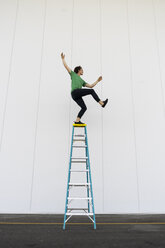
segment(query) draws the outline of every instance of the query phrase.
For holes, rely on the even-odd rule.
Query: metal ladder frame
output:
[[[71,145],[70,156],[68,173],[67,188],[66,196],[65,209],[64,217],[63,230],[65,230],[66,222],[74,215],[84,215],[88,216],[90,220],[94,223],[94,229],[96,229],[96,222],[95,217],[94,202],[92,184],[91,170],[90,166],[89,151],[88,144],[87,131],[86,124],[83,125],[73,124],[72,132]],[[85,162],[86,161],[86,185],[84,184],[78,184],[70,183],[71,173],[72,172],[71,167],[73,161],[74,161],[72,157],[73,149],[74,145],[73,147],[74,135],[74,128],[77,127],[84,127],[85,131],[84,133],[85,139],[85,146],[81,146],[84,147],[85,147],[85,151],[86,157],[84,161]],[[84,213],[72,213],[68,206],[71,201],[77,199],[87,199],[88,204],[88,208],[81,208],[81,210],[84,210]],[[70,186],[86,186],[87,188],[87,198],[75,198],[69,197],[69,194]],[[68,213],[69,217],[67,219],[67,215]],[[89,215],[93,215],[93,219],[91,216]],[[79,136],[84,136],[82,135],[76,135]],[[81,140],[75,140],[78,141],[83,141]],[[77,147],[82,147],[80,146],[74,146]],[[85,158],[80,158],[83,159]],[[90,184],[90,189],[89,187]],[[92,208],[92,213],[91,211]],[[91,198],[90,196],[91,194]]]

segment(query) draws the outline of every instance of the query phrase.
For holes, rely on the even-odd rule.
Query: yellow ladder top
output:
[[[73,126],[79,127],[83,127],[87,125],[85,124],[73,124]]]

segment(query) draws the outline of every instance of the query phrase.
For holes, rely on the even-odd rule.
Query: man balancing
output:
[[[83,70],[81,66],[78,66],[74,68],[74,71],[71,70],[68,66],[65,61],[65,56],[62,52],[61,55],[62,61],[64,65],[71,77],[72,82],[71,87],[71,94],[72,98],[81,108],[81,109],[78,114],[77,117],[76,121],[73,123],[78,124],[85,124],[80,121],[80,120],[83,115],[87,109],[87,108],[82,97],[88,95],[92,95],[95,100],[104,108],[108,101],[108,99],[104,100],[106,101],[101,101],[100,99],[94,90],[95,89],[92,89],[98,82],[102,80],[102,76],[100,76],[97,80],[97,81],[92,84],[89,84],[84,81],[80,76],[81,75],[83,75]],[[82,89],[82,86],[90,88],[91,89]]]

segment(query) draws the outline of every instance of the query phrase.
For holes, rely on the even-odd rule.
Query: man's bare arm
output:
[[[88,84],[88,82],[85,86],[85,87],[92,88],[100,81],[102,80],[102,76],[100,76],[97,80],[97,81],[92,84]]]
[[[64,67],[66,68],[69,73],[71,73],[71,70],[68,66],[65,61],[65,56],[62,52],[61,55],[61,56]]]

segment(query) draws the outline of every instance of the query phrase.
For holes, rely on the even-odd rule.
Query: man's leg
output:
[[[100,100],[100,99],[94,90],[95,89],[76,89],[74,94],[76,94],[76,97],[82,97],[88,95],[92,95],[95,100],[101,105],[103,105],[103,101]]]
[[[92,95],[94,99],[98,102],[100,101],[99,97],[98,96],[94,90],[95,89],[77,89],[77,95],[79,95],[81,97],[88,95]]]
[[[82,98],[81,97],[79,98],[75,100],[74,100],[81,108],[81,109],[78,114],[77,117],[76,122],[79,122],[81,118],[87,109],[87,108]]]

